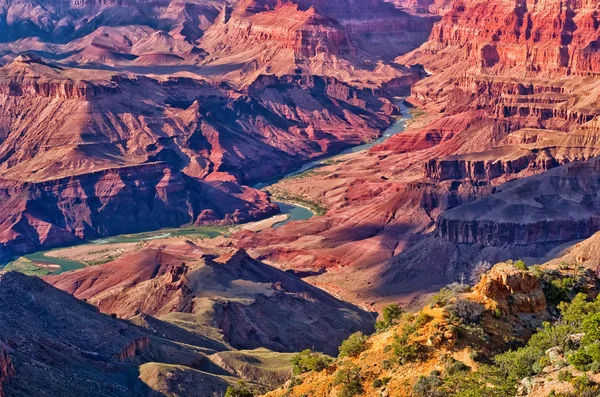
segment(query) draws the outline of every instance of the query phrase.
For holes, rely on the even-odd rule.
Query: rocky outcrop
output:
[[[116,356],[119,361],[124,361],[133,358],[141,351],[147,349],[150,345],[150,337],[143,337],[135,339],[126,345],[122,350],[123,351],[118,352]]]
[[[425,164],[424,171],[425,177],[433,179],[437,181],[469,179],[478,180],[491,180],[509,174],[516,174],[528,168],[531,162],[537,159],[535,155],[525,151],[522,155],[512,159],[507,159],[506,161],[493,159],[484,159],[468,158],[471,156],[463,156],[467,158],[461,158],[461,156],[439,159],[431,159]],[[493,157],[493,152],[489,154]]]
[[[219,69],[225,64],[238,65],[223,71],[228,79],[242,81],[249,84],[260,74],[303,74],[331,76],[360,87],[379,89],[386,85],[386,90],[395,89],[394,93],[406,92],[411,80],[418,76],[415,72],[391,63],[397,56],[413,49],[425,41],[435,20],[431,15],[412,15],[396,8],[382,0],[376,0],[369,3],[341,0],[330,1],[312,0],[297,0],[282,2],[265,0],[239,1],[232,6],[225,7],[214,25],[207,30],[200,44],[210,55],[205,64]],[[240,53],[247,55],[240,61]]]
[[[10,358],[10,357],[4,347],[4,346],[0,345],[0,396],[3,397],[5,396],[3,389],[3,384],[9,381],[13,377],[15,376],[15,372],[14,367]]]
[[[109,263],[45,278],[50,283],[95,305],[103,312],[117,315],[122,318],[132,318],[141,314],[155,316],[167,320],[180,313],[204,330],[214,326],[230,345],[242,349],[265,347],[276,351],[291,352],[313,347],[333,355],[339,344],[349,334],[358,330],[367,331],[372,328],[371,314],[349,304],[345,303],[285,272],[278,270],[253,259],[243,250],[212,251],[189,242],[173,241],[157,244],[156,248],[148,247]],[[123,356],[130,356],[137,348],[128,344]],[[306,332],[306,324],[311,324],[312,332]]]
[[[505,263],[499,263],[493,267],[490,271],[483,275],[480,282],[474,288],[473,295],[474,299],[477,299],[488,306],[493,310],[498,309],[504,314],[535,313],[539,313],[545,311],[547,306],[545,296],[540,284],[540,280],[532,273],[528,271],[517,269],[514,265]]]
[[[452,8],[433,29],[428,43],[418,51],[424,52],[452,54],[444,62],[466,61],[481,68],[502,69],[517,68],[527,73],[568,74],[586,75],[600,72],[600,59],[596,49],[599,36],[598,25],[594,22],[598,4],[588,0],[576,1],[565,3],[555,0],[541,2],[515,1],[482,2],[465,0],[454,2]]]
[[[597,160],[591,160],[585,163],[572,164],[555,169],[542,174],[505,184],[492,195],[447,211],[440,215],[437,221],[438,234],[447,241],[457,243],[480,244],[486,246],[503,246],[509,244],[525,245],[540,244],[554,244],[588,237],[600,229],[600,209],[597,204],[598,180],[600,165]]]

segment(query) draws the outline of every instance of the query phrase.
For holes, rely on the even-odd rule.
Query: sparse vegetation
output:
[[[310,349],[307,349],[293,356],[291,361],[293,366],[293,371],[296,375],[311,371],[320,371],[326,368],[333,362],[332,358],[320,353],[311,351]]]
[[[472,283],[474,285],[478,283],[483,275],[492,268],[492,264],[490,262],[484,261],[480,261],[474,266],[472,271],[471,272],[470,280]]]
[[[339,356],[340,358],[348,356],[351,357],[356,357],[366,349],[366,345],[368,338],[361,332],[359,331],[349,336],[339,347]]]
[[[378,330],[382,330],[386,329],[395,324],[398,319],[403,315],[403,311],[398,304],[391,304],[386,306],[382,310],[382,320],[377,322],[375,326]]]
[[[353,397],[360,394],[364,391],[359,367],[352,363],[345,363],[336,373],[334,379],[333,386],[342,385],[342,388],[338,396],[343,397]]]
[[[273,199],[284,202],[296,203],[299,205],[304,206],[308,208],[315,213],[316,216],[324,215],[327,211],[327,209],[317,202],[306,198],[302,196],[283,190],[279,190],[271,192]]]
[[[390,306],[383,310],[378,329],[395,329],[394,340],[383,348],[361,354],[366,349],[366,336],[354,333],[340,348],[340,357],[349,356],[356,357],[351,365],[345,359],[336,376],[336,384],[346,385],[337,395],[354,396],[361,394],[362,382],[368,380],[375,391],[382,388],[390,381],[381,376],[386,372],[377,372],[378,364],[361,365],[372,355],[387,354],[381,361],[381,370],[394,373],[391,394],[399,387],[417,397],[503,397],[516,395],[518,389],[529,390],[543,377],[545,381],[569,383],[573,391],[550,394],[556,397],[595,397],[600,395],[600,388],[589,375],[600,372],[600,297],[591,300],[588,295],[573,291],[585,291],[592,296],[597,287],[595,275],[582,268],[563,264],[560,271],[538,266],[530,269],[518,261],[510,264],[539,278],[545,294],[556,299],[552,302],[548,299],[551,322],[540,324],[535,316],[529,319],[502,312],[492,305],[486,307],[465,293],[469,291],[469,286],[456,283],[447,286],[434,296],[432,306],[416,314],[402,313],[398,307]],[[416,380],[405,377],[404,372],[414,373],[432,364],[437,359],[436,370]],[[509,332],[524,326],[531,330],[534,325],[540,327],[531,337]],[[475,365],[466,360],[460,362],[456,353],[466,347],[472,349],[465,352]],[[449,353],[442,356],[436,346],[444,346]],[[387,334],[377,334],[375,340],[388,338]],[[511,350],[498,353],[505,346]]]
[[[528,269],[524,261],[520,260],[516,261],[513,264],[516,268],[523,271],[527,271]]]
[[[445,309],[449,316],[451,322],[461,324],[473,324],[478,323],[484,311],[483,305],[473,301],[461,298],[457,298],[453,303],[447,305]]]
[[[240,380],[236,386],[229,386],[226,391],[224,397],[254,397],[254,395],[248,388],[245,382],[241,381]]]

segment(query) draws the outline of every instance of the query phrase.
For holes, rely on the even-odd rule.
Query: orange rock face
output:
[[[525,74],[532,75],[586,75],[600,72],[600,57],[597,50],[599,34],[595,16],[598,11],[598,3],[588,0],[582,0],[565,3],[557,0],[537,1],[476,1],[455,1],[451,10],[444,15],[442,21],[435,26],[428,42],[418,51],[425,53],[446,54],[446,58],[439,62],[458,61],[466,61],[483,69],[496,72],[514,68]]]
[[[497,308],[501,310],[503,314],[534,313],[538,313],[546,310],[546,299],[541,287],[539,280],[535,275],[527,271],[519,270],[510,264],[500,263],[482,277],[481,281],[474,287],[474,297],[480,298],[483,303],[490,305],[493,309]]]

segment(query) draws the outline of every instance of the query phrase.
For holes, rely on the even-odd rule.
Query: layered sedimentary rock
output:
[[[345,157],[302,178],[282,182],[273,188],[277,192],[287,191],[327,208],[329,212],[302,225],[291,223],[275,231],[264,231],[252,236],[247,233],[234,236],[250,252],[306,275],[309,281],[354,300],[374,304],[400,297],[408,304],[415,295],[469,272],[474,263],[524,257],[542,257],[552,248],[567,241],[586,237],[597,230],[598,209],[595,203],[595,169],[591,162],[566,178],[562,170],[598,156],[598,82],[593,76],[596,51],[593,44],[599,37],[596,24],[580,23],[592,17],[598,5],[587,2],[512,2],[454,1],[450,11],[436,24],[427,43],[396,61],[420,68],[429,75],[414,85],[408,101],[426,111],[406,132],[394,136],[365,153]],[[567,211],[552,206],[553,201],[563,203]],[[574,30],[571,18],[581,29]]]
[[[475,0],[471,1],[454,1],[452,8],[434,28],[427,44],[420,48],[418,56],[427,58],[427,54],[445,54],[445,59],[432,60],[432,68],[434,63],[449,65],[453,62],[464,61],[482,68],[496,71],[516,68],[522,73],[556,75],[574,74],[583,75],[600,72],[600,59],[597,54],[598,26],[594,19],[599,7],[596,2],[586,0],[569,2],[551,1],[501,1],[487,2]]]
[[[407,87],[418,79],[417,73],[389,62],[394,58],[415,48],[425,40],[431,29],[434,18],[429,15],[415,16],[396,9],[390,4],[378,0],[367,3],[342,0],[331,1],[299,0],[282,2],[258,0],[240,2],[224,9],[218,19],[201,40],[202,47],[210,54],[203,65],[214,67],[232,80],[251,81],[257,74],[268,73],[280,74],[293,73],[303,73],[332,76],[357,85],[385,89],[393,93],[404,93]]]
[[[458,243],[474,243],[486,246],[501,246],[509,244],[533,245],[538,244],[555,244],[585,238],[600,230],[600,208],[598,207],[597,186],[600,165],[596,159],[583,163],[575,163],[552,170],[545,173],[505,184],[499,187],[495,194],[444,212],[437,220],[438,233],[446,241]]]
[[[103,312],[112,313],[124,318],[131,318],[140,314],[150,315],[167,320],[182,317],[199,329],[217,328],[227,342],[236,348],[251,349],[263,347],[278,351],[296,351],[313,347],[333,355],[344,337],[356,330],[368,331],[371,326],[371,315],[349,304],[344,303],[290,275],[252,259],[243,251],[238,250],[213,253],[186,241],[175,241],[148,247],[110,263],[46,278],[53,285],[95,305]],[[311,324],[312,332],[305,332],[306,324]]]
[[[77,70],[67,69],[24,55],[0,70],[0,194],[3,198],[1,222],[4,226],[2,242],[9,247],[3,254],[18,253],[104,235],[132,232],[193,223],[229,223],[249,221],[275,213],[277,209],[264,193],[240,185],[270,179],[312,158],[372,139],[390,122],[397,109],[389,100],[373,95],[370,91],[355,89],[335,79],[305,76],[261,76],[243,91],[191,79],[173,78],[161,81],[146,78],[105,74],[83,81]],[[124,222],[113,222],[116,215]]]

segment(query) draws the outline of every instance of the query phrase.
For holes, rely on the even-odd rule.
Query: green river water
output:
[[[115,243],[138,242],[178,236],[213,238],[223,234],[228,229],[216,227],[183,227],[172,229],[164,229],[159,231],[122,235],[91,241],[85,244],[95,244],[99,245]],[[301,167],[272,181],[255,185],[255,188],[262,189],[281,180],[296,176],[302,173],[322,166],[339,156],[366,150],[387,140],[392,136],[404,131],[407,122],[411,117],[410,111],[401,100],[399,105],[404,116],[385,131],[379,139],[365,144],[353,147],[336,155],[316,160],[305,164]],[[75,261],[47,256],[49,252],[64,248],[42,251],[26,255],[25,258],[33,262],[60,266],[60,268],[53,269],[51,274],[57,274],[86,267],[83,263]],[[292,221],[308,220],[315,215],[310,209],[288,202],[275,202],[280,208],[282,213],[289,215],[287,220],[274,224],[272,228],[279,228]]]

